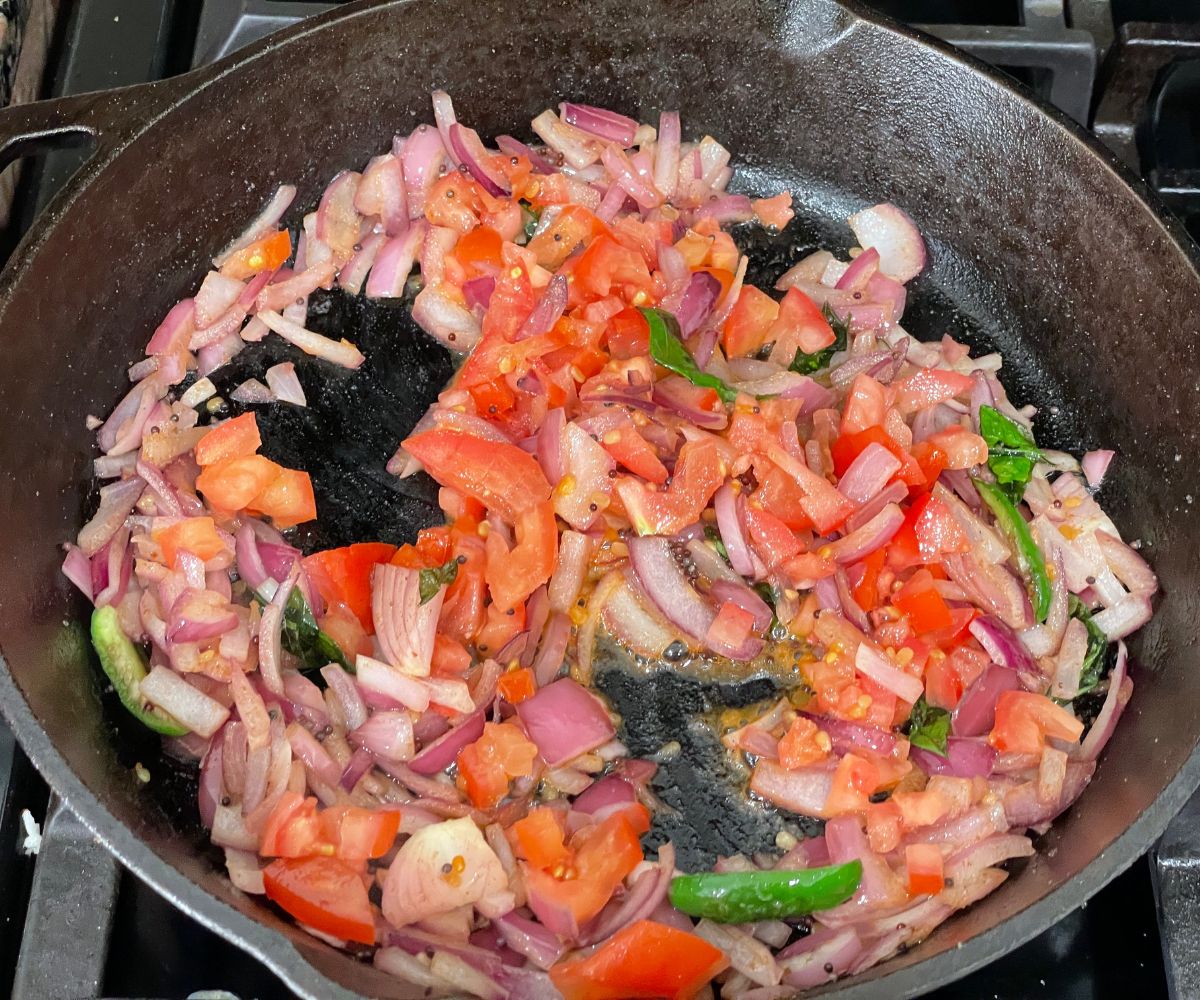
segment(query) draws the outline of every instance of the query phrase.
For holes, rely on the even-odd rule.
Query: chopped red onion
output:
[[[345,340],[336,341],[310,331],[270,310],[260,310],[258,316],[270,329],[306,353],[350,369],[355,369],[361,366],[365,358],[354,345]]]
[[[748,542],[744,534],[737,508],[737,497],[729,484],[725,484],[715,494],[713,504],[722,541],[728,554],[730,563],[735,571],[742,576],[751,578],[755,576],[755,565],[753,555]]]
[[[374,757],[392,761],[407,761],[413,757],[415,750],[412,720],[407,712],[393,711],[376,711],[362,723],[352,729],[348,736],[350,740],[371,753]]]
[[[760,758],[755,765],[750,784],[750,791],[774,804],[797,814],[820,818],[824,816],[824,805],[832,788],[834,768],[827,766],[818,766],[787,769],[772,760]]]
[[[696,592],[675,558],[668,541],[660,536],[648,536],[629,540],[630,557],[639,582],[660,612],[692,638],[703,641],[716,615],[711,605]]]
[[[558,961],[566,950],[567,946],[553,933],[535,921],[519,915],[514,911],[497,918],[492,923],[500,932],[506,946],[523,955],[536,965],[543,969],[548,969]]]
[[[80,550],[87,556],[93,556],[110,541],[135,507],[145,488],[145,483],[140,477],[135,476],[103,486],[99,492],[100,504],[96,513],[80,531],[77,541]]]
[[[357,684],[363,689],[364,699],[370,702],[369,694],[373,693],[391,701],[389,707],[406,707],[418,712],[423,712],[429,707],[430,691],[420,680],[406,675],[387,663],[359,654],[355,663]]]
[[[1082,742],[1077,753],[1078,759],[1086,762],[1095,760],[1112,736],[1120,716],[1132,693],[1132,681],[1127,674],[1128,653],[1124,642],[1118,642],[1118,652],[1115,664],[1108,678],[1109,687],[1102,708]]]
[[[1038,674],[1039,668],[1017,635],[1003,622],[991,615],[985,615],[973,619],[969,626],[972,635],[979,641],[994,663],[1019,673]]]
[[[290,403],[302,407],[307,405],[304,391],[295,372],[295,365],[289,361],[268,368],[265,376],[269,387],[279,401]]]
[[[544,175],[549,175],[557,172],[556,166],[547,158],[513,137],[508,135],[500,135],[496,137],[496,142],[501,151],[511,156],[524,156],[529,160],[535,172]]]
[[[878,251],[880,260],[879,267],[886,274],[899,282],[906,283],[916,276],[925,267],[927,256],[924,242],[911,218],[902,210],[890,203],[884,203],[861,211],[849,217],[848,222],[860,246]]]
[[[404,179],[402,161],[392,153],[374,158],[363,173],[354,202],[355,209],[363,216],[378,216],[383,227],[385,235],[391,237],[399,235],[408,225],[408,202]]]
[[[896,504],[888,504],[869,521],[829,545],[829,557],[842,565],[857,562],[889,542],[899,530],[904,522],[904,513]]]
[[[420,775],[432,775],[442,771],[455,761],[460,750],[467,745],[476,741],[482,736],[487,709],[480,709],[466,717],[463,721],[424,747],[409,763],[411,770]]]
[[[566,308],[568,295],[568,286],[566,276],[557,273],[551,279],[545,288],[537,304],[517,332],[515,339],[519,340],[548,333],[558,321]]]
[[[584,582],[591,559],[596,547],[596,540],[587,534],[566,530],[561,533],[558,560],[547,590],[550,610],[566,614],[575,603]]]
[[[654,187],[652,179],[642,176],[630,161],[628,156],[614,144],[604,146],[601,157],[605,167],[618,186],[637,202],[638,206],[645,210],[653,209],[662,204],[663,198],[660,192]]]
[[[969,737],[986,735],[994,725],[996,703],[1001,693],[1021,689],[1020,678],[1015,671],[993,663],[967,688],[952,714],[952,731],[956,736]]]
[[[544,687],[516,707],[517,714],[546,763],[553,767],[597,748],[613,738],[615,731],[607,712],[596,698],[571,678],[562,678]]]
[[[574,169],[580,170],[597,161],[601,154],[601,144],[588,134],[560,120],[554,112],[548,109],[531,120],[531,128],[551,150],[560,156]]]
[[[367,720],[368,712],[362,697],[353,681],[343,668],[337,664],[329,664],[321,668],[320,672],[339,703],[347,730],[358,730]]]
[[[562,103],[560,107],[560,114],[565,122],[593,135],[618,143],[627,148],[634,144],[634,137],[639,127],[637,122],[631,118],[605,109],[584,104]]]
[[[140,696],[170,715],[193,732],[205,737],[212,737],[229,718],[229,709],[203,693],[178,674],[163,666],[154,666],[140,683]]]
[[[855,668],[861,673],[895,694],[904,701],[914,704],[921,696],[925,688],[920,679],[895,666],[888,658],[867,642],[861,642],[855,655]]]
[[[876,496],[901,468],[901,463],[889,450],[873,441],[859,454],[847,469],[838,482],[838,491],[861,507]]]
[[[442,587],[433,598],[421,603],[419,574],[417,570],[380,563],[372,570],[372,614],[378,642],[385,659],[401,671],[416,676],[429,676],[438,620],[446,588]]]
[[[656,611],[650,611],[648,599],[639,596],[640,588],[635,592],[627,576],[624,583],[613,589],[604,606],[603,620],[610,632],[620,641],[636,652],[649,657],[660,657],[665,649],[677,638],[676,634]]]
[[[835,289],[840,291],[861,292],[879,269],[880,261],[880,254],[874,248],[867,248],[853,260],[849,266],[836,283]]]
[[[494,156],[488,152],[481,142],[478,133],[456,122],[449,127],[449,146],[454,156],[484,188],[491,196],[502,197],[512,192],[504,174],[490,165],[488,161]]]
[[[496,277],[489,275],[484,275],[467,280],[462,287],[463,296],[467,306],[473,311],[479,312],[487,309],[496,285]]]
[[[991,774],[996,754],[985,739],[950,737],[947,741],[947,753],[944,757],[918,747],[911,747],[910,759],[929,775],[939,774],[962,778],[987,777]]]
[[[287,739],[295,756],[310,770],[315,777],[328,786],[337,787],[341,779],[342,769],[310,732],[298,723],[292,723],[286,728]]]
[[[452,350],[463,352],[471,350],[479,340],[481,333],[481,325],[473,312],[448,295],[441,283],[431,283],[422,288],[413,302],[412,319],[427,333]]]
[[[243,232],[221,251],[213,260],[214,266],[219,268],[235,253],[276,229],[280,220],[291,204],[295,197],[297,190],[295,186],[286,184],[280,186],[265,207]]]

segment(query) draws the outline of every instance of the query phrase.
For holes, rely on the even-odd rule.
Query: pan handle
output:
[[[54,98],[0,109],[0,169],[23,157],[48,150],[92,146],[92,155],[112,151],[172,108],[179,98],[196,86],[198,73],[190,73],[183,76],[111,90]]]

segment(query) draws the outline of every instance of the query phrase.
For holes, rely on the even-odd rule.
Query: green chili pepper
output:
[[[1035,613],[1035,619],[1039,622],[1046,620],[1052,598],[1052,588],[1044,557],[1033,538],[1028,525],[1014,504],[999,487],[975,478],[974,483],[980,495],[995,516],[1001,529],[1013,545],[1020,570],[1026,579]]]
[[[983,405],[979,411],[979,424],[980,432],[989,447],[988,465],[1002,491],[1015,503],[1020,501],[1032,475],[1033,466],[1044,459],[1034,440],[1024,428],[991,406]]]
[[[91,620],[91,639],[103,669],[125,708],[141,722],[157,733],[175,737],[186,735],[190,730],[171,715],[144,702],[140,694],[140,684],[148,672],[144,656],[122,630],[116,610],[109,605],[94,610]]]
[[[862,873],[862,862],[855,860],[844,864],[803,870],[772,870],[752,872],[712,873],[680,876],[672,879],[669,894],[672,905],[684,913],[723,923],[742,923],[771,919],[780,919],[832,908],[849,899],[858,887]]]
[[[673,315],[659,309],[641,308],[640,311],[646,319],[649,327],[649,340],[651,357],[658,364],[687,379],[697,386],[714,389],[726,405],[731,405],[736,399],[738,392],[718,377],[702,371],[682,341],[677,320]]]

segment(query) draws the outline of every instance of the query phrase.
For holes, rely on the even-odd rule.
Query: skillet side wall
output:
[[[914,331],[933,338],[946,331],[946,301],[1005,352],[1007,384],[1021,400],[1060,408],[1042,435],[1055,445],[1115,447],[1119,453],[1101,498],[1127,539],[1141,538],[1165,590],[1157,618],[1136,643],[1135,697],[1088,793],[1048,837],[1043,853],[994,895],[876,974],[876,979],[943,952],[1021,911],[1080,873],[1151,805],[1191,754],[1200,733],[1200,676],[1193,663],[1198,608],[1190,571],[1197,563],[1200,533],[1190,504],[1200,411],[1196,346],[1200,285],[1192,265],[1157,218],[1091,150],[1019,97],[931,48],[829,9],[825,3],[685,4],[547,3],[531,23],[526,8],[506,0],[484,7],[427,2],[367,9],[331,27],[303,32],[210,85],[123,152],[22,261],[0,310],[0,413],[0,511],[9,532],[0,571],[0,648],[30,707],[69,767],[113,816],[184,876],[240,910],[283,924],[229,888],[186,818],[152,805],[130,775],[131,764],[153,748],[101,709],[97,677],[85,650],[84,609],[59,574],[58,542],[74,536],[84,512],[92,441],[83,417],[108,413],[156,322],[177,298],[191,293],[208,257],[226,242],[284,180],[301,185],[296,205],[307,210],[336,169],[363,164],[391,135],[430,118],[427,92],[440,85],[454,94],[459,116],[486,137],[505,131],[527,136],[527,121],[553,98],[580,99],[655,121],[659,109],[680,107],[688,136],[711,132],[747,164],[749,179],[795,183],[809,227],[845,247],[844,214],[865,203],[892,199],[907,209],[931,241],[934,267],[914,285]],[[371,970],[285,929],[311,959],[346,987],[389,995]],[[1108,873],[1080,876],[1062,895],[1065,910],[1099,886]],[[908,994],[920,981],[891,975],[888,995]],[[954,975],[952,953],[929,970]]]

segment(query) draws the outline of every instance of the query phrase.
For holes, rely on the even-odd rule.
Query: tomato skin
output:
[[[538,264],[551,270],[557,270],[572,252],[583,242],[608,231],[607,226],[591,212],[582,206],[571,204],[564,207],[549,225],[529,241],[527,248],[534,256]]]
[[[268,897],[301,923],[340,939],[369,945],[375,943],[375,926],[374,915],[363,880],[356,871],[344,862],[332,857],[318,856],[309,858],[281,858],[270,863],[263,871],[264,885]]]
[[[367,542],[317,552],[304,559],[304,566],[310,580],[327,604],[344,603],[354,614],[368,634],[374,634],[371,607],[371,574],[376,564],[389,561],[397,551],[395,546],[384,543]]]
[[[1041,753],[1049,736],[1073,743],[1079,740],[1083,731],[1083,723],[1048,697],[1030,692],[1014,690],[1002,692],[997,700],[994,725],[989,737],[990,744],[1000,752],[1029,753]]]
[[[637,1000],[641,998],[668,998],[672,1000],[690,1000],[714,977],[728,967],[729,961],[723,952],[697,935],[649,920],[639,920],[620,931],[587,957],[558,963],[549,970],[550,977],[565,1000]]]
[[[728,357],[748,355],[758,350],[768,339],[769,334],[780,315],[780,304],[753,285],[744,285],[738,299],[722,327],[722,336],[725,352]]]
[[[486,580],[495,605],[504,612],[523,601],[552,575],[557,562],[557,529],[553,504],[546,500],[519,514],[515,527],[516,544],[510,551],[498,533],[490,533],[486,541],[487,555]]]
[[[753,503],[745,505],[744,519],[754,546],[769,568],[773,568],[804,550],[801,542],[785,523],[767,509],[762,509]]]
[[[175,567],[178,551],[188,551],[204,562],[223,552],[227,547],[216,530],[213,518],[207,516],[186,518],[153,533],[153,537],[162,550],[164,559],[167,565]]]
[[[515,445],[492,441],[453,431],[429,430],[406,439],[403,446],[440,483],[476,499],[510,523],[515,523],[521,514],[550,497],[550,487],[540,466],[535,458]]]
[[[256,420],[256,415],[251,411],[219,424],[204,435],[197,443],[194,450],[195,461],[202,467],[218,463],[227,459],[245,457],[255,454],[261,446],[261,439]]]

